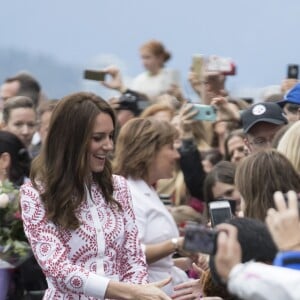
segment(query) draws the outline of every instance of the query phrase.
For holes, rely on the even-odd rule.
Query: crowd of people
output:
[[[45,299],[155,299],[202,299],[206,300],[231,299],[300,299],[300,222],[299,218],[300,190],[300,84],[296,78],[285,78],[281,84],[281,94],[273,94],[254,103],[232,97],[226,87],[226,74],[221,70],[210,72],[204,62],[199,72],[192,67],[187,77],[198,98],[200,108],[188,99],[182,90],[177,72],[166,67],[171,54],[160,41],[150,40],[141,46],[140,55],[145,71],[136,77],[130,86],[125,86],[118,66],[109,66],[101,71],[107,74],[106,79],[98,83],[119,92],[120,96],[107,100],[91,92],[77,92],[58,99],[47,99],[38,80],[29,73],[22,72],[6,79],[0,87],[1,115],[0,140],[0,183],[10,181],[19,192],[19,203],[24,232],[33,255],[13,268],[0,268],[0,300]],[[185,249],[185,226],[191,222],[211,229],[209,202],[229,201],[233,218],[225,220],[214,228],[217,233],[213,253],[190,252]],[[207,120],[204,112],[208,107],[214,111],[214,119]],[[0,244],[0,254],[6,246]]]

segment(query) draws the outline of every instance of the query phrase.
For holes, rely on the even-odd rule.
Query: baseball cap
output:
[[[282,107],[287,103],[295,104],[300,105],[300,83],[298,84],[297,84],[285,94],[284,99],[276,103],[278,104]]]
[[[277,103],[267,102],[262,102],[253,105],[243,111],[241,115],[241,119],[244,132],[246,133],[256,124],[260,122],[264,122],[279,125],[287,124],[287,120],[283,111],[281,107]]]

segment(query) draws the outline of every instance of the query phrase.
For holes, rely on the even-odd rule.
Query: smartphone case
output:
[[[195,120],[208,121],[215,121],[216,119],[216,112],[214,107],[209,105],[197,104],[193,104],[195,109],[199,110],[198,111],[197,115],[195,116],[194,117]]]

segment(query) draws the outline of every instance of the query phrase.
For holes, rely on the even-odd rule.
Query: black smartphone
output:
[[[183,249],[189,252],[199,252],[207,254],[215,254],[216,250],[216,245],[217,231],[213,229],[209,228],[206,227],[200,224],[190,224],[188,223],[185,227]]]
[[[233,214],[232,216],[231,207],[229,201],[225,200],[220,200],[218,201],[213,201],[208,203],[209,209],[209,213],[211,221],[212,227],[214,227],[219,224],[222,223],[227,220],[232,218]]]
[[[295,64],[290,64],[288,65],[287,74],[287,78],[290,79],[298,79],[299,77],[299,65]]]
[[[84,79],[86,79],[98,81],[103,81],[105,80],[106,72],[93,70],[84,70]]]

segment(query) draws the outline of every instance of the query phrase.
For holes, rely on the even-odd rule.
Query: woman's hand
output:
[[[300,227],[297,194],[292,191],[287,192],[288,204],[284,199],[284,195],[280,192],[275,192],[274,196],[274,200],[277,210],[270,208],[267,213],[266,222],[274,241],[276,244],[279,250],[283,251],[294,250],[300,251]]]
[[[174,292],[171,297],[173,298],[171,299],[181,300],[185,300],[189,299],[194,300],[199,300],[199,299],[202,295],[202,290],[201,286],[200,281],[199,279],[195,280],[192,280],[178,285],[174,287]]]
[[[217,111],[217,121],[223,121],[234,120],[239,121],[240,119],[240,114],[239,112],[232,104],[228,102],[226,97],[216,97],[212,99],[211,104],[211,105],[215,107]]]
[[[217,226],[219,232],[217,242],[217,252],[215,258],[215,264],[218,274],[223,280],[228,281],[229,274],[233,267],[241,262],[242,250],[237,238],[237,232],[238,234],[237,228],[232,225],[228,224],[221,224]]]
[[[120,71],[116,66],[110,66],[103,70],[106,73],[110,75],[111,79],[112,80],[101,81],[101,84],[108,88],[120,91],[122,93],[127,89],[123,86],[122,77]]]
[[[197,114],[199,112],[195,109],[194,108],[193,104],[191,104],[189,103],[182,106],[179,113],[179,125],[181,137],[183,139],[188,138],[192,138],[193,136],[192,127],[193,129],[193,123],[195,122],[194,118]]]
[[[152,283],[151,284],[141,285],[135,285],[136,289],[133,296],[134,297],[129,300],[171,300],[171,298],[164,293],[161,289],[163,287],[171,282],[171,278],[168,278],[161,281]]]

